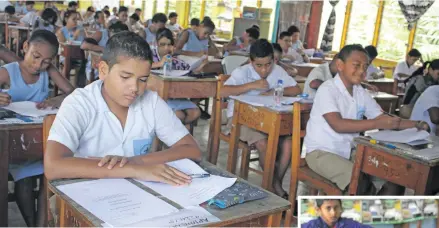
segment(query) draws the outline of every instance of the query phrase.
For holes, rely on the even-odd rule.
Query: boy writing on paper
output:
[[[198,161],[201,159],[201,152],[196,142],[174,113],[160,97],[154,92],[146,90],[147,80],[149,76],[152,62],[151,51],[148,44],[143,38],[132,32],[120,32],[109,39],[99,65],[99,80],[94,82],[82,89],[77,89],[69,96],[65,100],[59,111],[51,129],[49,136],[44,160],[45,172],[46,177],[50,180],[62,178],[133,178],[146,181],[156,181],[176,185],[188,184],[191,180],[189,176],[165,164],[167,162],[187,158]],[[160,152],[148,153],[155,135],[170,148]]]
[[[36,30],[32,34],[28,41],[25,41],[23,47],[25,53],[24,60],[20,60],[15,54],[6,49],[1,51],[1,59],[8,63],[0,68],[0,89],[4,86],[9,88],[7,92],[0,91],[0,107],[10,104],[11,102],[28,101],[32,101],[37,103],[37,108],[55,107],[59,107],[65,96],[73,91],[74,89],[67,79],[60,74],[55,67],[52,66],[52,61],[58,52],[58,42],[56,36],[52,32],[45,30]],[[17,197],[17,203],[28,226],[42,225],[44,211],[38,210],[37,218],[35,218],[35,204],[33,194],[33,177],[43,174],[43,166],[42,161],[34,161],[21,164],[10,164],[9,171],[12,175],[15,182],[15,193]],[[49,93],[49,77],[66,94],[60,96],[48,99]],[[44,204],[42,187],[40,185],[40,194],[38,198],[38,208]]]
[[[280,66],[274,64],[273,49],[272,45],[265,39],[259,39],[250,47],[250,58],[251,62],[234,70],[229,79],[225,82],[224,87],[221,92],[221,97],[226,97],[240,95],[265,95],[272,96],[275,86],[277,86],[278,80],[282,80],[284,87],[284,96],[295,96],[301,93],[301,90],[294,79]],[[273,179],[273,188],[276,194],[287,199],[289,197],[282,187],[282,180],[289,165],[291,158],[291,140],[284,136],[280,141],[280,148],[275,168],[275,175]],[[267,149],[267,135],[263,133],[245,126],[241,126],[240,140],[247,142],[251,146],[255,146],[259,153],[259,164],[263,167],[266,149]],[[234,102],[230,101],[227,109],[228,127],[231,127],[234,106]]]
[[[367,80],[383,78],[385,76],[383,71],[382,71],[376,67],[372,64],[373,60],[379,55],[375,46],[369,45],[370,46],[366,46],[365,49],[368,54],[369,58],[369,65],[365,79]]]
[[[413,108],[410,119],[417,121],[424,121],[428,123],[431,130],[431,135],[437,135],[437,126],[439,123],[439,85],[435,85],[427,88],[420,96],[417,100]]]
[[[333,182],[343,191],[347,189],[351,180],[353,161],[355,157],[354,150],[354,138],[359,136],[360,132],[376,129],[400,130],[415,127],[428,130],[428,123],[408,120],[403,120],[397,117],[392,117],[385,114],[377,103],[361,85],[370,63],[366,50],[359,45],[347,45],[339,52],[336,64],[338,73],[335,77],[324,82],[317,91],[307,126],[307,133],[304,140],[306,159],[308,166],[314,171],[325,178]],[[378,194],[387,195],[399,195],[404,193],[403,188],[389,182],[384,185]],[[374,194],[375,188],[369,184],[368,179],[363,176],[359,183],[359,194]],[[368,119],[364,120],[365,115]]]

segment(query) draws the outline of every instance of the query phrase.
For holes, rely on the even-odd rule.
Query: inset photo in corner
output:
[[[299,196],[299,200],[298,227],[307,228],[339,228],[343,227],[350,228],[365,228],[369,227],[378,228],[439,228],[438,205],[439,197],[435,196],[388,196],[384,197],[368,196]]]

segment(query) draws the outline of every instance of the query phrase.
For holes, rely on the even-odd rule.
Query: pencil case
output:
[[[249,201],[261,199],[267,197],[268,193],[265,192],[256,187],[250,185],[246,183],[238,181],[230,187],[224,190],[218,194],[208,202],[208,205],[212,205],[217,207],[223,209],[230,207],[237,204],[241,204]]]

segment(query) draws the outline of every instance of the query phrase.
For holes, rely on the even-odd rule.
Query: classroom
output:
[[[136,226],[141,227],[220,226],[311,227],[371,227],[439,227],[438,205],[439,189],[439,1],[434,0],[117,0],[22,1],[0,1],[0,227]],[[401,216],[374,220],[372,209],[382,205]],[[413,214],[413,207],[422,212]]]

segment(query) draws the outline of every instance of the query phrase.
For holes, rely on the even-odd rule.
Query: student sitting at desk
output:
[[[211,20],[207,19],[202,22],[199,26],[194,29],[196,30],[190,29],[184,30],[178,40],[176,46],[175,52],[182,55],[192,56],[196,56],[200,57],[207,54],[209,48],[210,42],[211,44],[209,37],[213,32],[215,28],[215,24]]]
[[[20,24],[24,26],[32,26],[38,16],[37,12],[33,9],[35,2],[33,1],[26,1],[26,7],[24,12],[24,16],[20,19]]]
[[[178,16],[179,15],[175,12],[171,12],[168,16],[169,22],[166,26],[166,28],[170,29],[172,32],[177,34],[181,32],[182,28],[177,22]]]
[[[10,89],[6,92],[0,92],[0,106],[8,105],[12,102],[27,101],[37,102],[37,108],[55,107],[59,107],[65,96],[74,90],[73,86],[69,83],[67,79],[60,75],[52,65],[52,60],[57,54],[59,45],[56,36],[51,32],[44,30],[36,30],[24,44],[24,60],[18,60],[18,57],[7,51],[2,51],[2,59],[8,62],[14,59],[17,60],[5,65],[0,68],[0,88],[5,85]],[[29,162],[22,164],[10,164],[9,170],[13,177],[15,182],[15,191],[17,198],[17,203],[21,211],[28,226],[41,226],[44,213],[39,210],[37,220],[35,217],[35,204],[33,194],[33,182],[32,177],[43,174],[43,165],[41,160],[36,162]],[[48,99],[49,93],[49,77],[53,80],[58,87],[66,94],[64,95]],[[38,208],[45,204],[43,197],[42,179],[40,179],[40,194],[38,198]],[[8,55],[7,59],[3,59],[3,55]]]
[[[321,64],[317,67],[314,68],[309,74],[305,82],[304,87],[304,93],[309,95],[309,97],[315,97],[315,95],[318,89],[324,82],[333,78],[334,78],[337,73],[337,67],[336,65],[337,55],[335,55],[332,61],[328,63],[328,62]]]
[[[194,31],[200,26],[200,19],[198,18],[192,18],[190,22],[190,27],[191,25],[190,29]]]
[[[117,19],[118,20],[126,24],[128,23],[128,8],[124,6],[120,6],[118,10]]]
[[[411,104],[409,105],[414,105],[419,97],[428,87],[433,85],[437,85],[439,81],[439,59],[434,59],[436,60],[424,62],[423,66],[415,71],[410,77],[405,80],[406,85],[405,94],[403,100],[404,105]]]
[[[2,13],[0,13],[0,21],[4,21],[13,22],[19,23],[20,19],[20,17],[15,16],[16,11],[15,10],[14,6],[8,5],[10,6],[6,6],[4,12]]]
[[[168,56],[172,56],[174,47],[174,42],[173,35],[172,31],[166,28],[162,28],[157,31],[157,36],[156,40],[157,46],[152,46],[152,51],[153,61],[152,68],[163,68],[164,65]],[[170,99],[166,102],[172,109],[176,113],[177,117],[181,120],[183,124],[187,126],[197,120],[200,116],[201,112],[197,105],[189,100],[184,98],[182,99]],[[189,70],[190,65],[179,59],[171,57],[172,59],[172,70]],[[201,71],[206,62],[199,66],[194,72]]]
[[[22,14],[25,15],[29,13],[30,12],[35,12],[34,5],[35,5],[35,1],[25,1],[25,7],[22,8]]]
[[[428,123],[405,120],[384,114],[381,108],[366,90],[360,85],[364,78],[369,64],[368,53],[359,45],[347,45],[340,51],[336,60],[338,75],[322,84],[317,91],[306,130],[306,135],[304,140],[306,160],[308,165],[313,171],[334,183],[343,191],[347,190],[351,179],[353,163],[355,156],[352,152],[354,147],[353,140],[361,132],[376,129],[400,130],[415,127],[428,130]],[[380,189],[379,194],[386,195],[399,195],[404,193],[403,188],[392,183],[388,182]],[[361,176],[357,194],[375,194],[375,187],[369,183],[368,178]],[[364,120],[365,115],[368,119]]]
[[[274,57],[274,63],[280,66],[291,76],[296,76],[298,73],[297,69],[295,68],[290,64],[285,63],[280,61],[280,59],[282,55],[282,50],[281,46],[277,43],[273,43]],[[247,63],[244,64],[248,64],[248,61]]]
[[[33,31],[40,29],[42,29],[55,33],[56,29],[56,28],[55,24],[58,19],[57,14],[52,8],[47,8],[45,9],[44,9],[40,18],[39,16],[33,25]]]
[[[439,85],[435,85],[427,88],[420,96],[417,100],[413,108],[410,119],[418,121],[424,121],[428,123],[431,130],[431,135],[437,135],[436,127],[439,123]]]
[[[147,80],[150,73],[152,58],[152,54],[148,44],[143,38],[132,32],[121,32],[110,38],[103,53],[102,59],[99,64],[99,76],[101,80],[96,81],[84,88],[77,89],[65,99],[51,128],[47,143],[44,160],[45,175],[48,180],[64,178],[130,178],[148,181],[155,181],[175,185],[187,185],[191,180],[189,176],[164,163],[185,158],[201,161],[201,151],[194,139],[173,112],[156,92],[146,90]],[[171,148],[159,152],[148,153],[153,140],[156,136]]]
[[[84,40],[85,36],[84,30],[83,27],[78,26],[79,13],[75,11],[68,11],[64,13],[63,23],[64,27],[63,27],[56,32],[57,37],[60,42],[74,41],[78,41],[82,42]]]
[[[106,28],[105,15],[106,14],[102,11],[96,11],[96,13],[94,15],[94,19],[90,26],[90,28],[96,31],[98,31]]]
[[[365,78],[366,80],[382,78],[385,76],[383,71],[382,71],[376,67],[372,64],[373,60],[378,56],[378,53],[376,47],[369,45],[370,46],[366,46],[365,49],[367,51],[369,58],[369,65],[367,71],[366,78]]]
[[[224,56],[228,56],[230,51],[231,52],[236,51],[240,51],[240,50],[245,52],[248,53],[252,44],[259,38],[259,30],[256,30],[258,29],[252,27],[247,29],[246,30],[243,36],[239,37],[238,36],[233,38],[228,44],[223,47],[223,49],[225,52]]]
[[[233,71],[230,78],[225,82],[224,87],[221,92],[221,97],[227,97],[237,95],[262,95],[273,96],[274,90],[279,80],[283,80],[284,90],[284,96],[295,96],[301,93],[301,90],[294,79],[284,70],[278,65],[274,64],[273,47],[266,39],[259,39],[250,47],[250,57],[251,63],[240,67]],[[287,199],[288,195],[282,187],[282,180],[290,163],[291,157],[291,137],[282,137],[279,142],[281,148],[277,157],[277,162],[274,174],[273,183],[273,188],[276,194]],[[263,167],[267,145],[267,135],[263,133],[245,126],[241,126],[240,139],[251,146],[255,146],[259,152],[259,164]],[[234,101],[229,101],[227,111],[228,123],[228,127],[231,128],[234,105]]]
[[[139,34],[143,32],[144,28],[143,26],[140,22],[140,18],[137,14],[133,13],[129,18],[126,24],[128,25],[129,31],[136,32],[134,33]]]
[[[341,199],[315,199],[316,203],[315,208],[319,215],[319,217],[306,223],[301,225],[300,227],[305,228],[337,228],[341,227],[358,228],[373,228],[367,225],[363,225],[351,219],[341,217],[343,211]]]
[[[420,52],[416,49],[411,49],[413,50],[410,50],[405,59],[405,60],[398,63],[395,68],[393,76],[395,79],[402,80],[406,79],[412,75],[412,74],[419,68],[414,65],[418,60],[422,58],[422,56]]]
[[[283,51],[281,61],[285,59],[290,61],[293,62],[301,63],[305,62],[309,62],[309,60],[305,53],[301,49],[297,49],[297,50],[292,48],[292,37],[291,33],[290,33],[286,31],[280,33],[278,41],[279,45],[281,46]]]
[[[303,50],[304,49],[303,44],[300,39],[300,31],[298,27],[294,25],[291,25],[287,30],[287,32],[291,34],[291,48],[295,50],[299,50],[299,49]]]
[[[150,45],[154,45],[156,40],[156,34],[158,30],[158,29],[165,28],[166,23],[167,21],[167,17],[165,14],[161,13],[158,13],[153,16],[151,24],[142,31],[141,30],[139,35],[145,39],[148,43]]]

